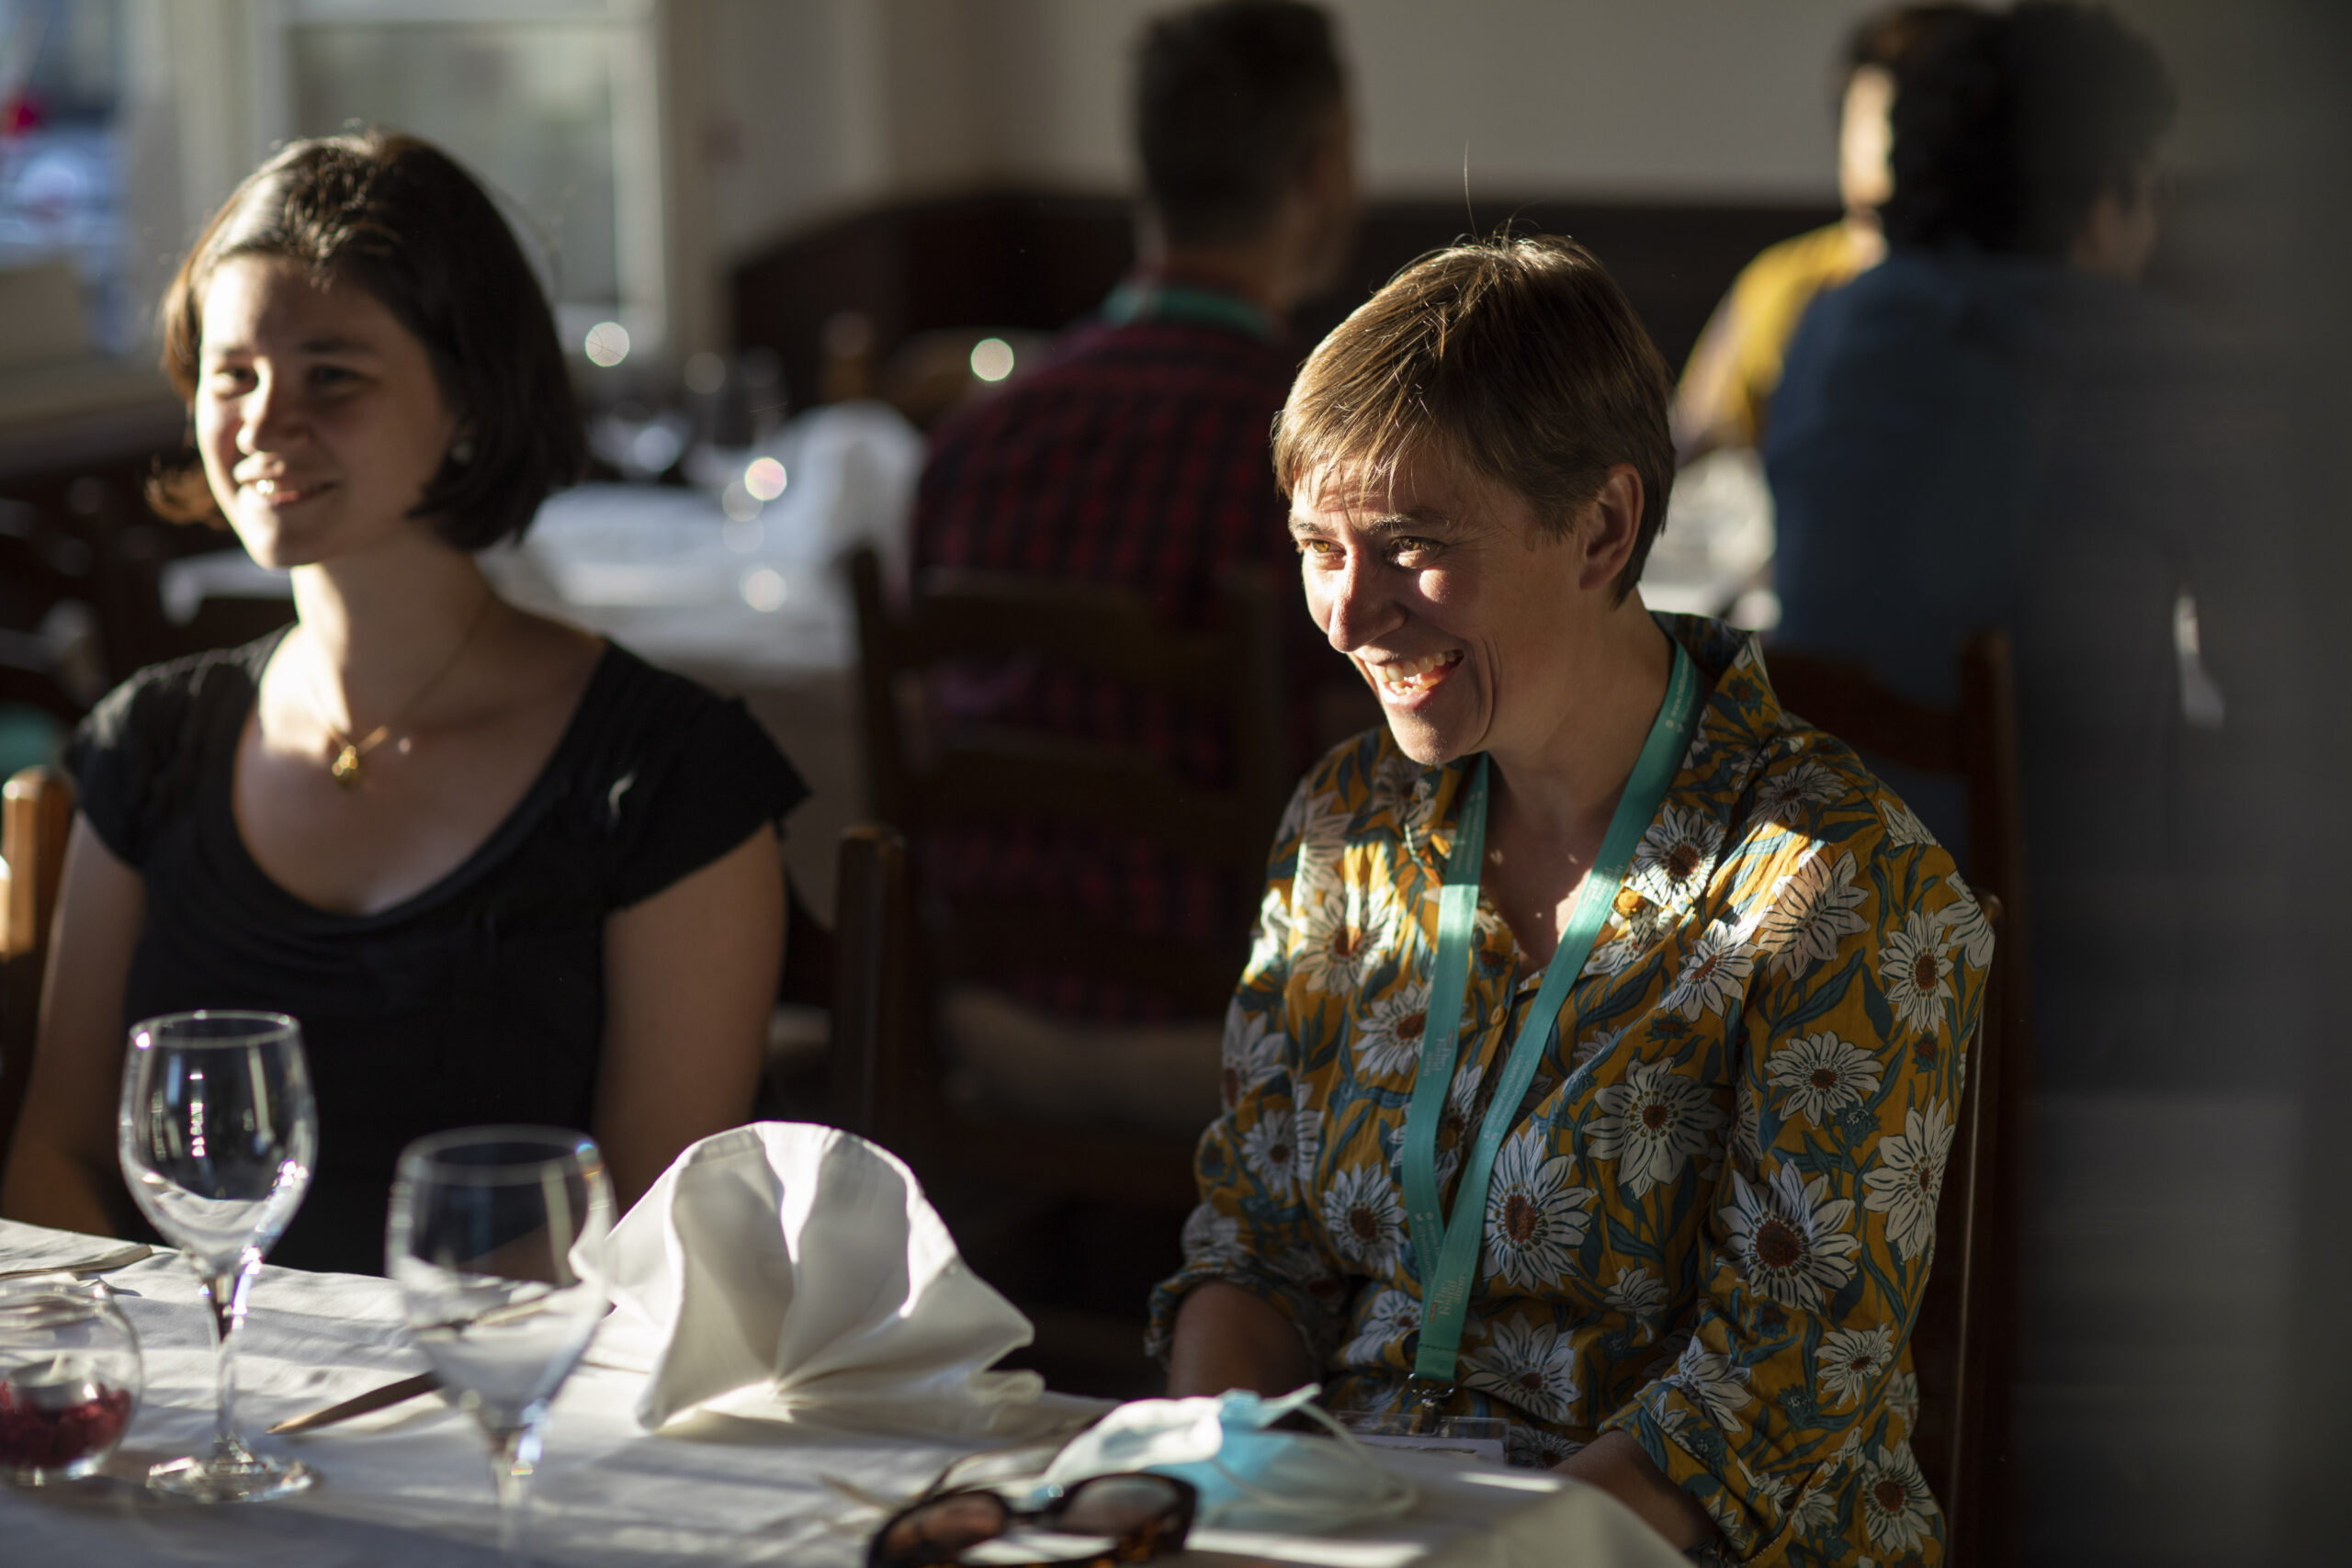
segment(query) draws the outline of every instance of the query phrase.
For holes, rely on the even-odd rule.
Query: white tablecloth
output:
[[[267,1424],[424,1369],[403,1342],[392,1287],[379,1279],[265,1269],[239,1356],[246,1429],[261,1448],[298,1454],[323,1476],[308,1493],[266,1504],[206,1507],[153,1496],[138,1483],[147,1464],[207,1443],[211,1427],[212,1362],[194,1274],[176,1255],[161,1254],[107,1276],[143,1343],[147,1390],[125,1444],[104,1477],[40,1491],[0,1486],[0,1562],[106,1565],[215,1563],[243,1568],[496,1563],[496,1519],[483,1438],[469,1418],[430,1397],[293,1439],[258,1438]],[[630,1418],[637,1378],[593,1365],[594,1351],[556,1404],[546,1455],[535,1481],[534,1555],[547,1564],[789,1563],[815,1568],[856,1564],[879,1512],[854,1502],[827,1477],[888,1497],[915,1493],[969,1446],[704,1417],[650,1436]],[[1362,1568],[1572,1564],[1577,1568],[1673,1568],[1684,1560],[1606,1494],[1549,1475],[1481,1469],[1410,1454],[1385,1456],[1419,1483],[1423,1499],[1405,1520],[1339,1537],[1313,1539],[1195,1532],[1199,1551],[1177,1562],[1217,1562],[1227,1551],[1256,1561]],[[0,1221],[0,1269],[58,1244],[58,1234]],[[94,1238],[81,1256],[96,1258],[116,1245]]]

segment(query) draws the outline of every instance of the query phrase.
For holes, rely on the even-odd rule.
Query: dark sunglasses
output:
[[[1094,1568],[1140,1562],[1182,1550],[1198,1501],[1195,1489],[1187,1482],[1150,1473],[1115,1473],[1088,1478],[1035,1508],[1018,1509],[996,1492],[981,1489],[951,1492],[921,1501],[894,1515],[871,1540],[865,1558],[867,1568],[956,1568],[968,1561],[1012,1568],[1051,1564]],[[968,1559],[965,1554],[985,1545],[987,1551]]]

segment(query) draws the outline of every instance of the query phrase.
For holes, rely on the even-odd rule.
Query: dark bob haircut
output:
[[[1611,589],[1620,604],[1637,583],[1664,517],[1676,468],[1667,414],[1670,384],[1663,360],[1620,287],[1589,249],[1563,236],[1536,236],[1462,243],[1411,263],[1321,342],[1303,367],[1277,420],[1272,455],[1278,484],[1286,496],[1326,470],[1350,471],[1361,487],[1391,482],[1400,463],[1429,457],[1453,464],[1525,497],[1554,537],[1566,536],[1616,464],[1631,464],[1642,480],[1643,504],[1635,547]]]
[[[1901,6],[1865,17],[1848,36],[1842,60],[1846,75],[1871,66],[1899,75],[1910,58],[1920,49],[1932,46],[1936,39],[1974,24],[1987,14],[1979,6],[1957,2]]]
[[[1320,8],[1296,0],[1222,0],[1156,18],[1145,29],[1136,59],[1134,113],[1147,197],[1170,243],[1179,246],[1245,242],[1263,232],[1345,97],[1344,75],[1329,18]]]
[[[445,459],[411,515],[429,519],[447,543],[470,552],[522,535],[549,491],[574,481],[585,467],[584,441],[549,307],[507,222],[481,186],[445,153],[415,137],[374,131],[293,142],[248,177],[209,223],[176,271],[162,302],[163,368],[184,400],[193,404],[199,377],[203,294],[219,265],[240,255],[283,258],[305,266],[315,282],[356,285],[379,300],[426,349],[441,389],[469,439],[468,460]],[[148,499],[161,515],[178,521],[224,523],[194,451],[153,478]]]
[[[2176,112],[2176,88],[2154,50],[2101,7],[2054,0],[2027,0],[2010,11],[1938,28],[1896,67],[1897,89],[1891,115],[1894,193],[1882,209],[1882,227],[1893,246],[1933,250],[1971,249],[2063,259],[2096,199],[2108,191],[2128,197]]]

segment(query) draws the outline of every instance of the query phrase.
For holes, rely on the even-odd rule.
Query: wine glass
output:
[[[122,1082],[118,1145],[123,1175],[137,1205],[158,1232],[184,1253],[201,1279],[211,1313],[218,1392],[215,1438],[210,1452],[168,1461],[151,1469],[149,1484],[164,1492],[205,1502],[260,1500],[310,1486],[314,1472],[298,1461],[255,1453],[244,1441],[237,1421],[234,1345],[263,1258],[289,1224],[306,1194],[316,1156],[317,1116],[298,1022],[283,1014],[207,1010],[151,1019],[132,1027]]]
[[[538,1461],[548,1408],[584,1352],[606,1307],[605,1280],[576,1256],[574,1248],[599,1241],[612,1229],[614,1202],[601,1152],[587,1135],[548,1127],[502,1126],[461,1129],[416,1140],[401,1155],[388,1217],[387,1271],[401,1292],[410,1336],[490,1437],[500,1513],[502,1547],[513,1563],[527,1562],[528,1479]]]

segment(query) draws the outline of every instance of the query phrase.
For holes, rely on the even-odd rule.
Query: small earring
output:
[[[476,453],[470,436],[459,436],[453,444],[448,452],[449,460],[459,465],[469,464],[473,459]]]

